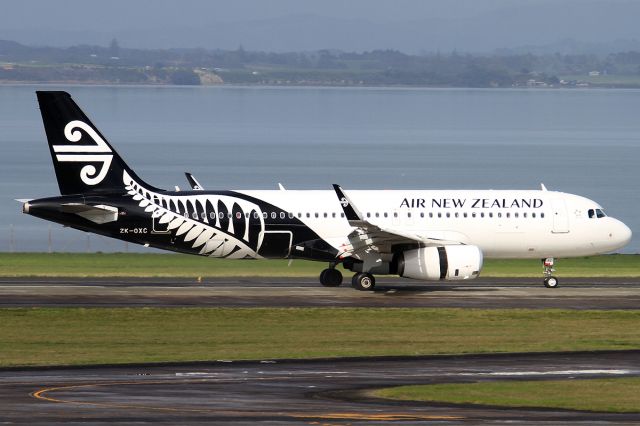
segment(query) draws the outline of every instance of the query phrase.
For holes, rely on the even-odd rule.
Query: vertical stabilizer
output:
[[[78,106],[67,92],[59,91],[36,91],[59,188],[62,195],[91,193],[96,192],[124,192],[123,175],[125,171],[139,182],[141,182]]]

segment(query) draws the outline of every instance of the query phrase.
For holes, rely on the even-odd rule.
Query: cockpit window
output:
[[[601,209],[596,209],[596,214],[597,218],[602,218],[606,216],[603,210]]]
[[[606,215],[602,209],[589,209],[588,212],[588,216],[590,219],[595,218],[601,218],[606,217]]]

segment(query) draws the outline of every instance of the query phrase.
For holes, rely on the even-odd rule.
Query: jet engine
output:
[[[483,262],[483,255],[479,247],[472,245],[449,245],[440,247],[427,247],[405,251],[400,254],[397,259],[397,272],[400,276],[413,279],[433,281],[438,280],[463,280],[476,278],[481,270]]]

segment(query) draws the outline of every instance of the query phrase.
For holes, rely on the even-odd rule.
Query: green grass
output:
[[[288,260],[234,260],[214,259],[188,255],[168,254],[112,253],[108,254],[54,253],[0,253],[0,276],[9,277],[31,276],[88,277],[130,276],[135,277],[193,277],[252,276],[315,277],[326,267],[324,263],[296,260],[288,267]],[[633,277],[640,277],[640,255],[604,255],[599,256],[571,259],[561,259],[557,262],[558,274],[562,277],[590,277],[599,276],[618,277],[622,276]],[[535,260],[486,260],[481,275],[499,277],[542,277],[541,261]]]
[[[609,412],[640,412],[640,378],[617,378],[574,380],[534,381],[500,381],[448,384],[404,386],[373,391],[372,396],[401,400],[440,402],[463,404],[476,404],[515,407],[553,408]]]
[[[606,255],[556,260],[557,273],[561,277],[640,277],[640,255],[616,255]],[[494,260],[490,259],[485,261],[481,276],[494,277],[540,277],[542,272],[541,260]]]
[[[0,310],[0,366],[158,362],[228,359],[310,358],[325,357],[406,355],[623,349],[640,349],[640,311],[513,310],[442,309],[318,308],[5,308]]]

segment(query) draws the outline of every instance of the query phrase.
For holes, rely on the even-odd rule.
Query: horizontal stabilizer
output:
[[[98,224],[113,222],[117,220],[118,216],[118,210],[116,207],[104,205],[97,205],[93,206],[79,203],[67,203],[61,205],[61,209],[63,212],[76,214],[86,219]]]

